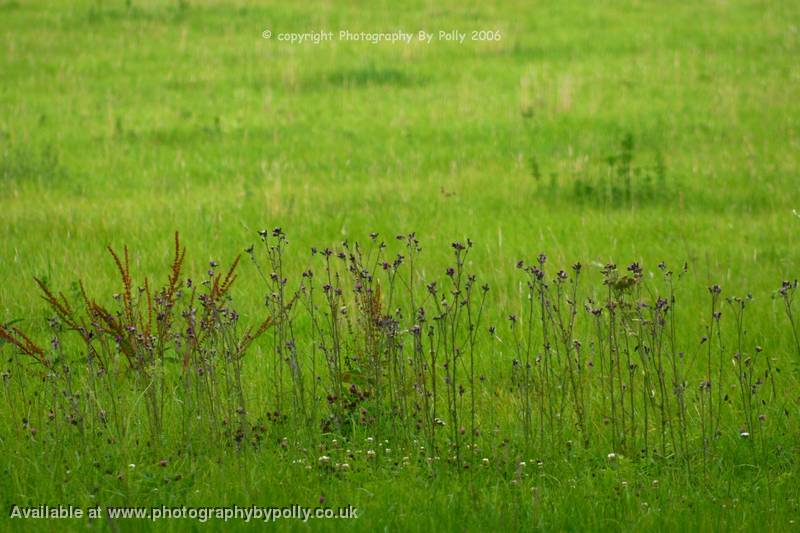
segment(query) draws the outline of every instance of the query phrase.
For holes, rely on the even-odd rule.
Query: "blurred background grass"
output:
[[[449,258],[448,242],[470,236],[477,244],[474,266],[496,286],[495,297],[504,300],[515,291],[514,261],[545,251],[559,264],[597,261],[690,263],[697,307],[703,304],[702,286],[714,280],[739,292],[771,290],[796,272],[798,219],[791,210],[798,206],[799,4],[791,2],[495,2],[468,7],[456,2],[306,2],[299,4],[202,1],[26,2],[0,2],[0,319],[25,318],[31,328],[43,323],[31,276],[46,276],[58,288],[85,277],[90,287],[108,292],[117,282],[104,245],[130,245],[140,274],[156,275],[169,260],[172,231],[181,230],[197,270],[209,259],[229,260],[254,240],[256,229],[281,225],[289,234],[297,273],[308,260],[308,246],[416,230],[434,270]],[[333,42],[296,45],[261,38],[265,28],[273,32],[499,30],[501,41],[421,44]],[[629,200],[611,201],[608,187],[618,171],[608,157],[619,156],[627,136],[633,143],[628,155],[636,174]],[[236,294],[245,312],[260,304],[262,291],[251,271],[240,280]]]

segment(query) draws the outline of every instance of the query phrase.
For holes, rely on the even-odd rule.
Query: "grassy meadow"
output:
[[[800,348],[794,295],[800,264],[800,3],[763,1],[563,2],[261,2],[198,0],[0,1],[0,458],[0,529],[184,530],[253,527],[240,520],[42,520],[11,518],[12,506],[356,506],[358,519],[279,521],[272,526],[292,530],[795,530],[800,522]],[[411,43],[340,41],[338,31],[413,33]],[[279,33],[333,30],[330,42],[293,44],[278,39]],[[439,31],[465,31],[464,43],[439,40]],[[470,40],[472,30],[499,31],[499,40]],[[436,34],[429,44],[415,38],[420,29]],[[235,283],[226,274],[238,255]]]

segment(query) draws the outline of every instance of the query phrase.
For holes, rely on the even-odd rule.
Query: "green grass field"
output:
[[[10,323],[45,348],[51,378],[10,342],[0,344],[4,387],[0,423],[0,527],[7,529],[195,530],[194,520],[51,521],[9,518],[13,505],[138,506],[356,506],[358,520],[277,521],[281,529],[433,530],[794,530],[800,522],[800,354],[778,289],[800,271],[800,62],[800,5],[793,2],[485,2],[470,8],[458,2],[251,2],[127,0],[59,2],[0,0],[0,324]],[[310,247],[341,249],[341,241],[368,243],[370,231],[387,241],[387,260],[407,249],[394,235],[415,232],[423,250],[405,279],[445,286],[455,241],[474,241],[463,268],[490,286],[474,343],[456,316],[451,341],[444,332],[440,357],[457,357],[453,379],[467,389],[424,414],[439,413],[445,424],[435,438],[398,414],[395,404],[415,397],[409,383],[391,382],[389,366],[357,384],[373,396],[361,404],[377,420],[319,425],[340,400],[325,402],[343,383],[308,365],[324,363],[307,309],[298,303],[290,312],[264,302],[276,285],[262,278],[244,250],[278,226],[289,236],[283,267],[293,292],[311,267],[319,283],[324,263]],[[292,328],[274,326],[252,344],[241,364],[249,418],[263,424],[252,447],[203,425],[188,437],[178,364],[166,363],[143,384],[122,363],[110,375],[107,397],[58,367],[68,358],[76,376],[87,349],[75,335],[51,344],[51,309],[42,299],[34,278],[80,305],[79,279],[102,306],[114,307],[121,277],[106,247],[128,248],[135,286],[166,283],[177,230],[188,249],[183,274],[201,281],[212,260],[226,266],[243,254],[231,294],[244,325],[255,325],[279,308]],[[652,302],[667,291],[658,262],[681,274],[662,344],[668,364],[663,392],[650,391],[648,362],[617,368],[618,375],[562,357],[558,384],[519,375],[516,364],[551,350],[541,330],[526,344],[528,278],[515,263],[534,264],[540,252],[547,254],[547,280],[579,260],[583,265],[574,357],[603,358],[602,338],[610,338],[609,362],[623,350],[636,360],[662,342],[641,333],[642,317],[621,316],[619,337],[595,336],[585,301]],[[95,413],[103,401],[120,403],[119,432],[114,435],[96,420],[70,424],[54,406],[65,399],[64,382],[83,394],[72,404]],[[356,326],[343,345],[351,355],[391,357],[389,344],[372,345],[371,326]],[[603,285],[602,265],[643,265],[634,287],[613,293]],[[338,31],[413,33],[411,44],[340,41]],[[163,381],[163,428],[149,425],[144,399]],[[294,44],[278,40],[279,33],[333,30],[331,42]],[[274,349],[290,337],[304,372],[298,380]],[[662,422],[681,435],[656,446],[664,431],[647,407],[658,410],[658,401],[674,401]],[[397,290],[405,340],[415,320],[409,291]],[[725,297],[751,295],[742,327]],[[718,404],[716,378],[706,392],[698,384],[723,370],[726,402]],[[708,287],[720,284],[722,320],[714,322]],[[208,416],[205,405],[226,405],[231,396],[201,400],[192,412]],[[564,400],[561,417],[530,405]],[[439,41],[439,31],[465,31],[464,43]],[[472,30],[499,31],[499,40],[470,40]],[[450,389],[439,368],[424,385]],[[209,520],[211,529],[245,526],[241,521]],[[284,397],[286,420],[266,420]],[[413,350],[409,339],[397,359],[403,366]],[[387,280],[380,278],[386,313],[390,315]],[[421,29],[436,35],[430,44],[415,39]],[[610,414],[615,389],[624,414]],[[453,421],[473,417],[460,437]],[[581,416],[592,442],[582,446]],[[563,333],[563,347],[569,354],[574,336]],[[474,375],[463,349],[474,348]],[[398,396],[381,400],[381,385]],[[255,255],[269,274],[262,248]]]

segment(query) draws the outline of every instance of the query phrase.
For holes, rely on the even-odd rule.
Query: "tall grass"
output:
[[[499,310],[487,283],[470,271],[471,241],[452,243],[451,265],[438,276],[423,276],[421,247],[415,234],[396,236],[397,253],[374,233],[367,242],[312,249],[311,265],[300,274],[286,271],[289,242],[282,229],[260,232],[261,245],[246,250],[264,284],[266,317],[244,329],[230,294],[240,268],[237,257],[226,270],[213,261],[200,279],[185,276],[185,252],[176,233],[173,258],[161,287],[153,288],[149,279],[134,285],[129,252],[108,249],[119,273],[120,287],[108,306],[79,286],[77,303],[37,279],[40,294],[51,311],[51,342],[40,344],[11,323],[0,328],[0,338],[17,353],[12,371],[4,375],[6,407],[31,431],[54,438],[66,431],[115,442],[147,436],[147,446],[157,455],[169,446],[191,449],[196,442],[261,445],[263,434],[271,434],[274,445],[285,446],[288,432],[307,445],[323,446],[333,437],[344,442],[364,436],[423,451],[419,460],[434,461],[441,456],[456,469],[476,468],[501,442],[520,457],[567,457],[576,452],[680,465],[691,475],[727,453],[720,441],[762,442],[761,450],[751,447],[752,461],[758,462],[781,426],[765,422],[782,415],[792,385],[781,378],[747,326],[750,297],[725,296],[719,284],[708,288],[710,315],[697,319],[705,334],[697,343],[678,317],[681,309],[677,288],[688,274],[686,264],[675,270],[661,262],[653,274],[635,262],[623,269],[606,263],[593,278],[579,262],[567,270],[551,268],[544,253],[531,262],[516,262],[524,288],[519,301]],[[787,333],[797,342],[792,296],[797,284],[785,283],[779,291],[788,317]],[[268,394],[255,394],[250,382],[266,382],[271,385]],[[255,347],[267,358],[266,365],[248,361]],[[507,316],[506,326],[487,325],[487,317]],[[164,439],[167,424],[179,439]]]

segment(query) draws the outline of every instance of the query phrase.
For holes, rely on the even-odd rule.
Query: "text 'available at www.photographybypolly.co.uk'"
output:
[[[280,520],[298,520],[306,522],[312,519],[334,519],[338,518],[351,519],[358,518],[358,509],[351,506],[338,508],[326,507],[306,507],[298,505],[276,507],[256,506],[235,506],[198,507],[176,506],[130,507],[95,506],[86,508],[72,505],[59,505],[21,506],[15,505],[10,508],[9,519],[34,520],[85,519],[92,520],[106,518],[112,520],[120,520],[133,519],[155,521],[177,519],[186,519],[204,522],[215,520],[252,522],[274,522]]]

